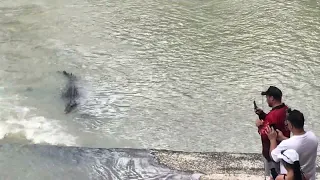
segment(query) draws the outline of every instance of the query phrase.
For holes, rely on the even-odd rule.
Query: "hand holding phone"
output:
[[[258,115],[260,120],[266,119],[265,118],[266,115],[263,111],[263,110],[258,107],[255,101],[256,100],[253,101],[254,107],[254,112]]]
[[[254,110],[257,115],[261,115],[260,114],[262,110],[258,108],[258,107],[255,101],[253,101],[254,106]]]

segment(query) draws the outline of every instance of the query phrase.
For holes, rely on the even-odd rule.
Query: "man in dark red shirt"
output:
[[[264,157],[268,163],[269,167],[268,165],[267,167],[269,171],[271,168],[276,168],[271,165],[272,164],[274,165],[270,156],[269,149],[270,151],[270,142],[267,135],[266,130],[268,126],[272,127],[276,130],[280,130],[284,135],[285,136],[289,138],[290,136],[290,132],[287,127],[285,119],[286,119],[286,113],[288,108],[282,101],[282,94],[281,90],[274,86],[270,86],[267,91],[262,92],[261,95],[265,95],[266,96],[266,100],[268,104],[272,109],[271,110],[268,114],[266,114],[260,109],[256,109],[256,113],[259,117],[259,118],[256,122],[256,126],[258,127],[258,131],[261,137],[262,147],[262,153]],[[278,144],[280,143],[279,141]]]

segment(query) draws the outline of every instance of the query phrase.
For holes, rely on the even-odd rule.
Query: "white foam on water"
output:
[[[31,113],[32,110],[30,108],[18,106],[8,107],[9,103],[5,103],[5,106],[0,108],[4,109],[0,113],[0,140],[6,139],[12,140],[21,139],[19,140],[25,139],[32,142],[37,144],[42,143],[56,145],[60,145],[71,146],[76,145],[76,137],[71,135],[67,133],[67,129],[61,125],[58,120],[48,119],[42,116],[37,116]],[[4,105],[2,102],[1,105]]]

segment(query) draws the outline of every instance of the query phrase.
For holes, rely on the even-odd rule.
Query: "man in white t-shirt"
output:
[[[282,153],[280,152],[287,149],[293,149],[297,151],[299,155],[301,168],[307,179],[312,180],[316,180],[316,161],[317,155],[318,139],[313,132],[304,130],[304,115],[300,111],[288,109],[287,121],[287,125],[289,129],[293,135],[291,138],[287,138],[283,135],[281,131],[268,128],[268,135],[270,142],[270,153],[272,158],[275,162],[279,162],[278,155]],[[280,168],[280,173],[285,174],[287,173],[285,169],[281,163]],[[277,147],[277,140],[282,141]]]

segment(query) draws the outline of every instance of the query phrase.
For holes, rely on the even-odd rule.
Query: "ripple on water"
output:
[[[274,3],[263,2],[239,3],[235,1],[205,1],[201,4],[193,2],[145,2],[143,7],[130,2],[120,9],[117,2],[111,2],[107,5],[97,1],[91,1],[95,10],[93,17],[97,29],[104,29],[113,44],[128,44],[127,48],[121,49],[124,56],[119,55],[116,45],[108,49],[108,53],[98,53],[106,47],[111,47],[105,43],[101,43],[97,46],[86,48],[87,54],[93,54],[82,63],[96,72],[86,71],[93,87],[92,101],[86,105],[86,111],[101,118],[111,118],[107,120],[101,120],[97,125],[124,138],[135,140],[143,145],[152,146],[164,146],[169,148],[188,147],[192,144],[205,148],[207,143],[218,143],[229,151],[235,144],[230,145],[217,135],[238,125],[231,119],[249,119],[242,113],[251,109],[251,101],[258,92],[270,85],[276,84],[285,90],[289,103],[296,105],[290,98],[294,93],[296,97],[311,96],[318,93],[311,91],[305,94],[301,91],[306,88],[317,87],[316,75],[319,67],[317,61],[318,54],[316,50],[318,40],[318,28],[314,28],[319,23],[312,14],[305,14],[309,10],[302,9],[304,2],[278,2]],[[195,137],[203,137],[203,143],[190,137],[189,142],[177,142],[172,136],[182,139],[191,133]],[[190,133],[185,131],[189,126],[202,132],[190,130]],[[94,37],[104,37],[96,33]],[[313,9],[309,13],[318,12]],[[111,9],[106,12],[105,8]]]

